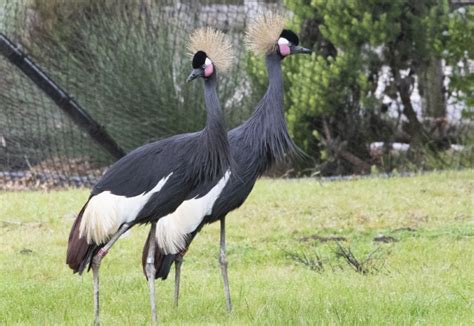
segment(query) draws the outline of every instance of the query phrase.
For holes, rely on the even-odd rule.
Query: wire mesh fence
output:
[[[191,68],[187,47],[188,37],[196,27],[213,26],[231,36],[236,56],[235,64],[228,74],[220,76],[219,93],[229,128],[236,126],[249,116],[267,85],[263,64],[245,51],[243,36],[246,25],[259,13],[283,8],[283,1],[288,7],[289,28],[296,28],[304,45],[315,51],[311,57],[287,59],[285,65],[285,107],[290,134],[310,158],[301,164],[284,165],[268,175],[316,175],[327,176],[374,173],[409,172],[421,170],[473,167],[472,98],[459,95],[470,94],[472,63],[468,42],[446,43],[443,53],[464,53],[459,62],[440,60],[436,53],[426,53],[420,61],[414,43],[428,44],[433,36],[420,28],[414,36],[403,30],[374,47],[370,37],[345,44],[351,37],[350,29],[341,29],[348,37],[336,37],[339,32],[323,33],[329,27],[337,31],[348,23],[341,17],[325,20],[334,8],[345,8],[345,3],[302,2],[290,0],[203,0],[184,1],[162,0],[0,0],[0,77],[0,189],[43,188],[94,184],[106,168],[117,159],[117,152],[124,153],[143,144],[175,134],[198,130],[204,126],[205,112],[201,82],[185,83]],[[354,3],[343,16],[353,16],[352,22],[390,13],[387,28],[404,19],[409,32],[415,24],[405,14],[381,0],[367,6]],[[23,52],[67,95],[53,99],[37,82],[17,67],[25,60]],[[445,19],[453,23],[435,30],[440,40],[463,33],[473,10],[446,11]],[[402,52],[407,44],[414,47],[399,66],[392,67],[391,50],[394,41]],[[90,128],[78,121],[64,106],[76,104],[86,113],[85,120],[92,120],[97,125]],[[408,0],[401,2],[409,16],[420,22],[436,18],[421,15]],[[14,44],[5,57],[2,47],[2,34]],[[441,8],[444,1],[423,2],[424,9]]]
[[[253,100],[260,96],[249,87],[245,69],[246,55],[242,41],[246,23],[260,11],[281,7],[280,1],[175,1],[161,0],[99,1],[87,0],[76,1],[2,0],[0,4],[0,31],[25,53],[96,121],[100,124],[116,143],[126,152],[142,144],[174,134],[202,129],[205,121],[205,113],[201,83],[185,83],[191,68],[190,59],[186,46],[190,34],[195,28],[209,25],[220,29],[231,36],[238,62],[228,74],[220,77],[219,92],[229,127],[237,125],[251,113]],[[82,128],[72,121],[66,113],[29,78],[4,57],[0,56],[0,187],[10,189],[91,185],[115,159]]]

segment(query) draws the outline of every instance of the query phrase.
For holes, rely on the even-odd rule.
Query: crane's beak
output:
[[[196,68],[198,69],[193,69],[193,70],[189,76],[188,75],[187,82],[189,82],[199,77],[203,77],[204,75],[204,70],[200,68]]]
[[[312,50],[299,46],[291,46],[290,48],[291,54],[311,54],[312,52]]]

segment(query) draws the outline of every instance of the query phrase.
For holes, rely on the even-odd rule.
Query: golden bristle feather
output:
[[[206,27],[204,28],[199,28],[192,33],[188,49],[192,55],[199,51],[204,51],[219,71],[224,72],[228,71],[234,58],[231,43],[227,36],[223,33],[210,27]]]
[[[285,22],[285,17],[278,13],[270,12],[257,16],[256,18],[248,27],[246,33],[246,45],[250,51],[258,55],[264,55],[272,52],[276,50],[276,46],[280,35],[284,28]]]

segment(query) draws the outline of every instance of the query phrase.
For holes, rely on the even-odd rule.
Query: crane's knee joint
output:
[[[93,256],[92,261],[92,265],[98,267],[100,264],[102,259],[107,255],[108,251],[103,248],[100,248],[97,253]]]
[[[156,270],[154,264],[154,262],[151,262],[151,264],[148,260],[145,267],[145,271],[148,279],[152,278],[154,279],[156,274]]]
[[[219,258],[219,261],[222,266],[227,266],[228,264],[227,260],[226,260],[225,256],[221,255]]]
[[[108,250],[107,250],[104,248],[100,248],[97,252],[94,257],[95,258],[100,260],[108,254]]]
[[[102,257],[102,258],[106,256],[108,252],[108,250],[104,248],[100,248],[98,252],[97,253],[98,256]]]

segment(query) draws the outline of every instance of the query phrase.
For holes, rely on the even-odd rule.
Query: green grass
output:
[[[252,194],[242,208],[230,214],[227,219],[229,272],[234,311],[230,314],[226,313],[218,261],[218,223],[204,228],[194,242],[186,257],[183,266],[181,302],[178,308],[173,307],[173,275],[166,282],[157,282],[157,302],[160,321],[167,324],[245,324],[290,325],[294,324],[353,325],[473,325],[474,319],[474,169],[460,172],[443,172],[408,178],[377,179],[324,183],[313,180],[263,180],[258,182]],[[0,193],[0,324],[92,324],[93,317],[91,272],[81,277],[72,274],[64,263],[68,232],[74,217],[88,196],[88,190]],[[150,316],[147,287],[140,265],[141,251],[147,228],[138,226],[128,237],[120,240],[104,260],[101,270],[102,321],[104,325],[129,324],[150,325]],[[342,245],[351,249],[357,257],[364,257],[379,246],[377,261],[379,269],[364,275],[357,273],[340,258],[335,257],[335,242],[300,241],[314,234],[321,236],[341,236],[346,238]],[[317,272],[289,258],[288,252],[304,253],[309,256],[320,255],[325,270]],[[386,244],[375,243],[372,238],[379,234],[391,236],[400,241]],[[416,230],[397,230],[408,227]]]

